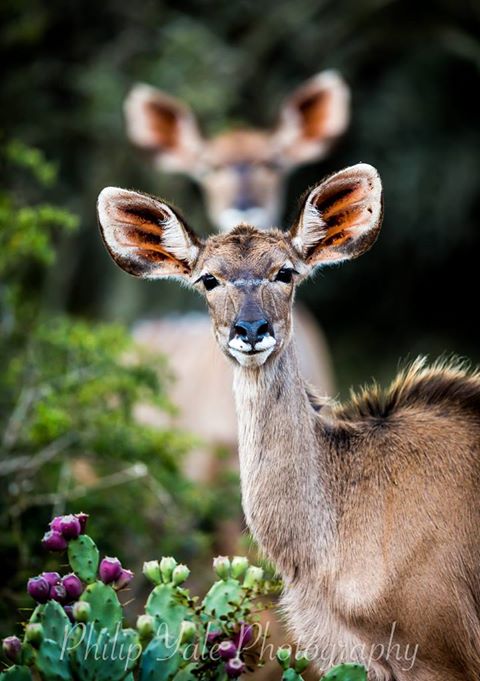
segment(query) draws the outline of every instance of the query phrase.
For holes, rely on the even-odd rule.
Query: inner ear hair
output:
[[[188,277],[199,253],[201,243],[179,214],[169,205],[149,195],[108,186],[99,195],[97,206],[98,219],[103,239],[111,256],[120,267],[132,275],[145,278],[172,277]]]
[[[298,219],[291,231],[292,243],[308,265],[327,264],[358,257],[372,246],[378,235],[381,225],[383,213],[383,198],[381,181],[377,170],[368,164],[361,163],[334,174],[323,181],[307,194]]]

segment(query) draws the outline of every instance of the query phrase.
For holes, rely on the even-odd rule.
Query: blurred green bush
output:
[[[0,377],[0,622],[5,632],[12,623],[10,618],[25,604],[25,575],[39,562],[39,528],[45,525],[51,515],[78,508],[96,514],[107,553],[121,550],[131,556],[144,556],[157,550],[160,541],[163,550],[191,560],[209,548],[214,519],[229,511],[225,499],[237,497],[218,489],[200,489],[185,479],[180,468],[182,456],[193,441],[184,433],[147,427],[134,418],[136,404],[153,404],[167,411],[175,408],[168,401],[168,372],[164,361],[134,347],[127,331],[118,325],[99,324],[51,313],[43,300],[49,269],[58,266],[57,245],[60,235],[71,233],[78,227],[78,217],[54,204],[27,202],[28,197],[55,184],[56,168],[38,151],[15,141],[2,147],[2,163],[10,182],[0,192],[0,355],[2,362]],[[224,500],[223,510],[216,508]]]

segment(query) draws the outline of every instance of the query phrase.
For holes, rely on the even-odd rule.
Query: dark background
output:
[[[323,273],[299,293],[323,325],[332,348],[340,388],[372,376],[391,377],[399,358],[455,352],[477,362],[480,358],[476,320],[480,151],[478,121],[480,3],[459,0],[390,1],[380,0],[238,0],[234,2],[72,1],[3,0],[1,11],[2,76],[2,132],[45,150],[48,157],[58,160],[60,183],[54,199],[80,214],[83,228],[61,245],[61,258],[46,288],[46,304],[82,316],[131,322],[138,317],[203,305],[194,295],[165,283],[146,284],[117,273],[98,239],[94,211],[96,195],[107,184],[139,188],[175,200],[198,230],[209,230],[199,191],[187,178],[156,174],[126,140],[121,104],[130,86],[140,79],[186,100],[197,112],[205,132],[214,133],[238,122],[264,127],[273,124],[280,101],[300,82],[323,68],[337,68],[352,87],[352,123],[349,132],[326,161],[296,171],[289,184],[285,226],[289,222],[299,194],[326,173],[361,160],[377,165],[385,185],[385,223],[375,249],[357,262]]]

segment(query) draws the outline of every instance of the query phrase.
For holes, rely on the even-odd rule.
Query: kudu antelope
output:
[[[382,184],[374,167],[360,163],[331,176],[310,191],[292,228],[287,233],[241,225],[226,234],[199,240],[176,211],[155,197],[115,188],[103,189],[98,200],[98,214],[104,241],[115,262],[130,274],[148,279],[173,277],[189,284],[205,296],[217,342],[234,367],[234,389],[239,425],[239,451],[243,505],[248,525],[267,556],[273,561],[284,579],[284,609],[296,640],[317,655],[317,665],[350,657],[369,664],[370,679],[441,681],[478,679],[480,663],[480,377],[450,365],[427,367],[418,361],[398,376],[388,391],[366,389],[345,406],[328,405],[316,398],[300,374],[292,322],[292,304],[296,286],[318,267],[354,258],[368,250],[377,237],[382,219]],[[413,669],[411,656],[414,645],[416,654]]]
[[[210,139],[203,137],[194,115],[184,104],[159,90],[144,84],[134,85],[124,105],[128,136],[136,146],[151,153],[158,168],[165,172],[180,172],[188,175],[202,188],[209,217],[218,231],[227,231],[243,221],[263,229],[279,223],[286,176],[296,166],[324,157],[332,145],[346,130],[349,120],[349,90],[342,78],[335,71],[324,71],[307,81],[292,94],[281,107],[278,124],[272,131],[251,129],[231,130]],[[136,325],[134,332],[137,341],[165,354],[176,379],[172,389],[172,400],[179,406],[178,425],[200,436],[209,447],[197,447],[186,460],[187,473],[198,480],[209,481],[215,473],[216,459],[212,455],[212,445],[227,445],[233,452],[237,441],[235,410],[230,388],[231,379],[218,352],[207,317],[199,314],[170,319],[145,321]],[[333,387],[330,357],[322,332],[304,308],[297,310],[297,341],[303,374],[324,394],[331,394]],[[154,423],[158,422],[159,414],[142,410],[141,416]],[[203,397],[199,404],[198,394],[201,390]],[[203,362],[198,362],[197,356],[203,356]]]

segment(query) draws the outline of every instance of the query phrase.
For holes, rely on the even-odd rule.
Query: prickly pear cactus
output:
[[[88,584],[94,582],[97,576],[99,561],[99,551],[92,539],[87,535],[81,535],[77,538],[69,542],[68,551],[68,560],[73,572],[78,575],[80,579]]]
[[[30,669],[26,666],[17,665],[13,665],[4,672],[0,674],[0,681],[32,681],[32,677]]]
[[[80,602],[87,602],[90,606],[88,621],[92,623],[96,630],[101,631],[104,627],[110,632],[114,632],[123,619],[123,611],[115,591],[112,587],[97,580],[93,583],[88,585],[83,593],[80,597]]]
[[[69,574],[62,576],[56,572],[44,572],[28,581],[27,590],[37,604],[24,628],[23,637],[11,636],[3,640],[3,650],[10,666],[0,673],[0,681],[158,681],[226,681],[251,673],[259,663],[254,634],[256,613],[262,607],[257,598],[271,591],[271,584],[265,579],[261,568],[249,565],[247,558],[236,556],[232,560],[222,555],[213,561],[217,579],[202,601],[191,596],[184,584],[189,575],[189,569],[171,557],[145,562],[143,572],[154,585],[134,630],[123,626],[123,609],[118,594],[129,585],[134,575],[115,557],[100,558],[98,548],[85,531],[88,515],[80,513],[54,518],[42,541],[46,551],[67,552],[70,568]],[[302,681],[302,673],[308,665],[307,658],[298,653],[293,659],[290,649],[282,648],[277,653],[284,681]],[[366,681],[365,670],[358,665],[344,664],[333,669],[324,678],[328,681]]]
[[[367,681],[367,676],[365,668],[361,665],[352,663],[344,663],[333,668],[323,677],[323,681]]]

